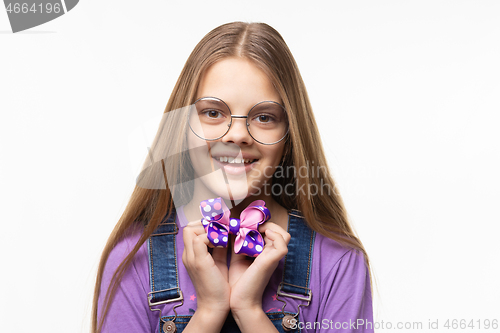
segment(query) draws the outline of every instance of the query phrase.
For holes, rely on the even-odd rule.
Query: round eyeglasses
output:
[[[189,108],[188,121],[190,128],[195,135],[202,139],[209,141],[218,140],[228,133],[232,124],[234,118],[246,119],[246,125],[248,132],[253,139],[261,144],[268,145],[276,144],[284,139],[288,132],[288,121],[285,109],[281,104],[271,101],[263,101],[254,105],[246,116],[240,115],[232,115],[230,110],[226,103],[220,99],[215,97],[203,97],[199,99]]]

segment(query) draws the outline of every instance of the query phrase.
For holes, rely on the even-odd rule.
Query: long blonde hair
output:
[[[159,156],[151,156],[151,161],[159,161],[159,163],[151,163],[139,177],[138,182],[124,211],[108,240],[100,260],[95,287],[92,314],[91,331],[95,333],[101,332],[103,320],[108,312],[110,304],[124,273],[142,244],[146,241],[165,216],[171,213],[174,207],[174,196],[186,199],[192,196],[192,188],[180,186],[174,194],[169,183],[182,184],[184,179],[192,179],[193,169],[187,152],[184,148],[186,141],[184,136],[187,121],[182,112],[171,112],[175,110],[180,110],[193,103],[202,73],[214,63],[226,57],[244,57],[250,60],[267,74],[280,95],[288,114],[289,122],[289,136],[285,144],[285,151],[281,164],[283,170],[287,170],[291,167],[296,170],[313,165],[317,166],[315,174],[296,172],[280,177],[273,177],[273,182],[292,189],[296,195],[288,195],[283,192],[279,195],[273,195],[274,199],[288,210],[297,209],[301,211],[311,229],[344,245],[362,251],[369,268],[369,260],[362,244],[351,227],[342,199],[330,174],[317,127],[305,86],[295,61],[283,38],[276,30],[264,23],[254,23],[234,22],[219,26],[211,31],[198,43],[189,57],[178,79],[163,114],[172,116],[170,120],[160,127],[151,148],[152,152],[161,152]],[[145,224],[139,241],[115,271],[104,300],[99,319],[97,306],[101,287],[103,271],[110,252],[134,225]],[[307,195],[299,189],[310,189],[329,188],[328,195]],[[157,184],[164,181],[163,187],[145,186],[140,184]],[[185,152],[178,154],[170,154],[169,151]],[[169,137],[168,143],[161,138]]]

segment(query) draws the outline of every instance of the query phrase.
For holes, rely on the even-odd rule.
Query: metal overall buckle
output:
[[[282,282],[281,282],[278,287],[276,299],[284,303],[282,310],[284,317],[282,321],[282,326],[285,331],[289,331],[296,327],[298,315],[300,314],[300,306],[309,306],[312,298],[312,293],[311,289]],[[297,307],[297,312],[295,315],[285,314],[285,308],[287,304],[286,301],[279,298],[280,296],[287,297],[307,301],[307,304],[299,304]],[[293,287],[302,288],[307,290],[307,296],[301,296],[289,294],[282,291],[282,288],[285,284]]]
[[[176,327],[175,322],[177,315],[176,308],[183,305],[183,294],[180,288],[172,288],[148,293],[148,299],[149,307],[151,311],[160,311],[160,319],[162,323],[162,328],[164,333],[176,333]],[[162,315],[161,309],[153,309],[152,306],[174,302],[178,301],[182,302],[174,306],[173,309],[175,315],[173,319],[168,321],[163,320]],[[174,289],[178,289],[180,297],[157,302],[152,302],[153,294],[170,290]]]

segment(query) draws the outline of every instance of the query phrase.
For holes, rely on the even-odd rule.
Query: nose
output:
[[[232,119],[232,123],[228,132],[221,138],[222,142],[229,143],[234,143],[239,145],[244,144],[248,145],[252,143],[253,141],[252,137],[249,134],[247,127],[247,118],[243,118],[233,117]]]

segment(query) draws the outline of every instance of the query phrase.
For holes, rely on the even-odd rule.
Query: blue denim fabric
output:
[[[180,293],[177,270],[176,241],[176,235],[179,230],[175,222],[176,215],[175,212],[171,216],[165,219],[159,226],[148,240],[149,259],[151,298],[151,303],[159,302],[180,297]]]
[[[150,256],[150,281],[151,291],[155,293],[152,298],[152,302],[157,302],[175,298],[179,296],[175,241],[175,228],[173,224],[165,224],[175,222],[175,212],[166,218],[164,224],[160,225],[148,241],[148,245]],[[289,211],[288,230],[291,236],[285,261],[282,283],[282,291],[288,294],[295,294],[299,296],[306,297],[309,293],[310,276],[315,232],[308,228],[298,210]],[[282,320],[285,314],[297,315],[286,311],[265,313],[279,332],[285,332],[282,326]],[[230,312],[222,328],[220,333],[237,333],[241,332]],[[193,315],[178,315],[175,320],[177,332],[183,332]],[[162,327],[163,322],[173,320],[175,316],[162,316],[159,321],[159,332],[163,332]],[[302,331],[298,328],[287,332],[295,333]],[[165,289],[171,289],[168,291],[157,292]],[[285,301],[288,297],[282,297]],[[296,318],[300,321],[300,315]]]
[[[308,288],[310,284],[310,275],[315,234],[306,224],[299,211],[293,210],[289,212],[288,233],[292,236],[288,246],[288,253],[285,258],[285,262],[282,281],[283,285],[282,292],[297,294],[305,296],[309,293]]]

